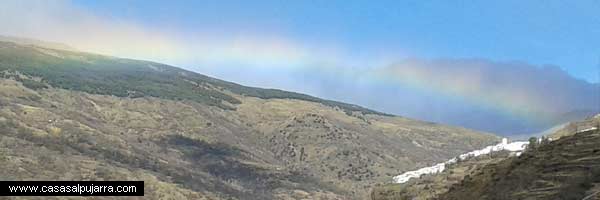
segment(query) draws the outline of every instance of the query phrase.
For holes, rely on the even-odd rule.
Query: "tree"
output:
[[[538,140],[537,137],[530,137],[529,139],[529,143],[527,147],[528,150],[532,150],[537,148],[538,144]]]

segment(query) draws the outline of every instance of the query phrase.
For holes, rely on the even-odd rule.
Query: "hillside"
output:
[[[45,48],[61,50],[70,51],[77,51],[76,49],[67,45],[61,43],[44,41],[40,40],[32,39],[28,38],[24,38],[0,35],[0,41],[7,42],[15,43],[20,45],[29,46],[35,46]]]
[[[0,158],[0,180],[146,180],[146,199],[366,199],[371,187],[377,183],[390,182],[392,177],[405,171],[439,162],[465,152],[498,142],[497,136],[463,129],[388,115],[357,106],[285,91],[247,87],[209,77],[163,64],[45,48],[8,42],[0,42]]]
[[[321,103],[328,106],[339,107],[347,112],[358,111],[365,114],[386,114],[377,112],[354,105],[321,99],[302,94],[274,89],[264,89],[244,86],[224,81],[163,64],[145,61],[118,58],[80,52],[66,51],[36,46],[29,43],[20,44],[0,41],[0,69],[3,73],[4,78],[19,78],[14,72],[19,72],[27,77],[36,77],[41,78],[38,83],[26,79],[22,80],[25,86],[34,89],[50,86],[57,88],[87,92],[87,93],[112,95],[120,97],[142,97],[146,96],[177,100],[189,100],[210,105],[218,106],[225,109],[233,109],[232,104],[240,104],[239,100],[224,92],[224,90],[236,94],[266,99],[277,98],[288,98]]]
[[[592,199],[600,198],[597,194],[600,190],[600,140],[600,130],[590,130],[563,137],[555,141],[535,147],[520,156],[505,160],[494,165],[488,165],[460,183],[451,188],[449,192],[441,196],[440,199],[557,199],[583,199],[588,196]]]
[[[600,148],[600,131],[594,128],[597,124],[598,116],[581,121],[571,123],[553,134],[558,139],[538,143],[530,147],[518,157],[507,153],[494,154],[490,156],[477,157],[454,164],[442,173],[424,176],[419,179],[415,179],[403,184],[387,184],[373,188],[372,195],[372,200],[421,199],[457,199],[495,199],[499,200],[510,199],[585,199],[600,199],[600,169]]]
[[[526,149],[529,143],[524,141],[510,141],[505,138],[500,143],[462,154],[442,163],[412,171],[406,172],[393,178],[395,183],[388,183],[373,188],[371,194],[371,199],[378,200],[411,199],[415,200],[438,199],[440,195],[445,193],[471,175],[477,172],[482,168],[522,154]]]
[[[600,127],[600,114],[594,115],[596,116],[585,118],[587,119],[567,123],[560,127],[555,131],[550,134],[549,133],[549,137],[556,138],[560,138],[560,137],[572,135],[578,132],[587,130],[592,129],[595,127]]]
[[[407,199],[418,200],[441,199],[439,196],[449,191],[450,188],[464,180],[466,176],[475,173],[483,167],[487,165],[495,164],[510,157],[510,152],[505,151],[464,160],[448,166],[443,172],[429,175],[424,175],[419,178],[413,179],[405,183],[393,183],[383,184],[372,189],[371,196],[371,200],[402,200]]]

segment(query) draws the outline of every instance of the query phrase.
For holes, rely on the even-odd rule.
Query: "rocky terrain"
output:
[[[374,188],[371,196],[373,200],[388,199],[494,199],[502,200],[507,199],[600,199],[600,148],[600,131],[593,126],[598,117],[593,117],[580,122],[574,122],[559,130],[554,135],[561,135],[554,140],[543,140],[539,143],[530,144],[525,152],[518,156],[510,156],[506,153],[474,158],[449,166],[448,170],[442,173],[424,176],[420,179],[412,180],[404,184],[388,184]]]
[[[374,184],[392,181],[392,177],[406,171],[440,162],[460,154],[498,142],[499,138],[494,135],[389,115],[357,106],[279,90],[246,87],[158,63],[117,58],[79,52],[59,50],[27,44],[0,41],[0,180],[145,180],[146,197],[132,199],[367,199]]]
[[[598,193],[600,189],[600,130],[590,130],[563,137],[558,140],[536,146],[525,152],[522,156],[504,160],[495,165],[487,165],[475,174],[467,178],[460,183],[451,188],[449,192],[441,196],[440,199],[470,199],[474,198],[481,199],[599,199]]]
[[[417,200],[440,199],[439,196],[449,191],[449,190],[453,185],[461,183],[466,177],[471,175],[487,165],[497,163],[509,157],[511,152],[503,152],[498,152],[484,156],[476,157],[460,161],[451,165],[447,165],[447,169],[442,172],[428,175],[424,175],[416,179],[412,179],[405,183],[392,183],[382,184],[377,187],[374,187],[371,194],[371,199],[376,200],[397,200],[412,199]]]

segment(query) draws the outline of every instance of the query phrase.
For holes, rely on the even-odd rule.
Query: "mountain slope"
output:
[[[6,42],[10,42],[25,46],[35,46],[45,48],[61,50],[70,51],[77,51],[76,49],[67,45],[60,43],[43,41],[34,39],[16,37],[0,35],[0,41]]]
[[[8,180],[146,180],[146,198],[157,199],[365,199],[371,187],[376,183],[391,181],[391,177],[407,170],[446,160],[456,155],[497,142],[496,136],[463,129],[387,115],[353,105],[320,99],[297,93],[248,87],[223,81],[158,63],[117,58],[77,52],[63,51],[0,41],[0,161],[0,179]]]
[[[371,196],[373,200],[396,199],[533,199],[585,199],[600,199],[600,148],[600,132],[597,128],[600,114],[582,121],[572,122],[553,133],[550,137],[555,139],[536,143],[519,156],[511,156],[507,153],[498,153],[488,156],[472,158],[452,165],[444,172],[415,179],[403,184],[388,184],[373,188]]]
[[[567,123],[558,128],[559,129],[555,131],[550,134],[549,133],[549,137],[554,138],[560,138],[560,137],[572,135],[580,131],[588,130],[595,127],[600,127],[600,114],[594,115],[596,116],[586,118],[582,120]]]
[[[27,76],[39,77],[43,83],[58,88],[81,91],[96,94],[105,94],[123,97],[140,97],[147,96],[178,100],[190,100],[231,109],[231,104],[240,104],[239,100],[223,92],[223,89],[236,94],[268,99],[273,98],[289,98],[317,102],[330,106],[339,107],[348,112],[357,111],[367,114],[384,114],[354,105],[321,99],[302,94],[273,89],[263,89],[244,86],[224,81],[159,63],[111,57],[79,52],[66,51],[35,46],[24,45],[8,42],[0,42],[0,71],[12,72],[17,71]],[[38,84],[31,82],[26,82],[25,86],[35,89],[37,87],[44,87],[43,84]],[[4,77],[10,77],[10,73],[4,73]]]
[[[404,183],[389,183],[373,188],[371,195],[371,200],[399,200],[408,199],[419,200],[440,199],[439,196],[449,191],[452,186],[456,184],[460,184],[466,177],[482,169],[482,167],[495,164],[504,160],[511,156],[511,152],[503,151],[483,156],[471,158],[446,166],[448,168],[440,173],[424,175],[418,178],[412,179]]]
[[[451,188],[449,192],[441,196],[440,199],[559,199],[582,199],[600,191],[600,137],[600,130],[590,130],[563,137],[558,140],[533,148],[518,157],[507,159],[494,165],[489,165]],[[599,198],[596,194],[595,199]]]

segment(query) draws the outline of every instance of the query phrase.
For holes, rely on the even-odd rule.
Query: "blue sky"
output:
[[[188,37],[198,32],[220,34],[268,34],[285,35],[301,42],[314,43],[325,43],[349,50],[352,56],[369,57],[381,54],[386,56],[440,58],[484,58],[500,61],[522,61],[537,65],[550,64],[559,66],[573,76],[592,82],[598,82],[597,68],[600,62],[600,17],[597,13],[600,8],[600,1],[411,1],[225,1],[74,1],[74,3],[98,15],[133,20],[150,27],[172,30]]]
[[[252,86],[289,90],[360,105],[380,111],[423,120],[455,125],[507,135],[535,133],[562,122],[579,118],[600,111],[600,85],[598,79],[600,64],[600,0],[562,1],[357,1],[339,0],[317,1],[152,1],[147,1],[5,0],[0,8],[0,35],[26,37],[65,43],[81,50],[109,55],[162,62],[226,80]]]

